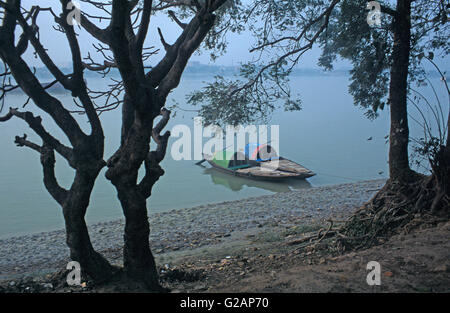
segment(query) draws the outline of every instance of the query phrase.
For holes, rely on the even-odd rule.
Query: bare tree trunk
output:
[[[150,248],[149,238],[150,232],[146,200],[151,196],[152,187],[164,173],[159,164],[164,158],[170,131],[161,136],[160,133],[167,124],[170,118],[170,111],[163,109],[159,112],[163,117],[154,128],[153,121],[159,114],[148,114],[144,117],[138,116],[130,118],[127,114],[123,114],[122,143],[120,148],[113,157],[109,159],[106,176],[115,187],[125,216],[124,245],[123,259],[125,272],[129,278],[143,284],[152,291],[165,291],[160,285],[155,261]],[[144,163],[145,169],[145,175],[138,183],[138,170]],[[150,152],[150,143],[152,137],[157,146],[156,150]],[[124,113],[132,104],[127,97],[124,103]]]
[[[227,0],[211,0],[201,4],[196,2],[197,12],[188,24],[179,24],[183,31],[172,45],[168,45],[159,29],[160,39],[166,51],[165,57],[151,70],[145,73],[142,45],[146,36],[151,14],[152,1],[144,1],[144,15],[138,34],[134,35],[130,14],[133,8],[128,1],[113,1],[112,6],[111,23],[107,30],[110,39],[108,43],[123,81],[125,93],[122,110],[122,135],[120,147],[107,163],[106,177],[116,187],[126,220],[124,240],[124,269],[129,277],[143,283],[152,290],[161,291],[154,258],[150,249],[149,238],[150,233],[146,201],[150,197],[153,184],[165,173],[159,165],[165,156],[170,131],[160,136],[170,117],[170,111],[163,109],[170,92],[178,86],[183,72],[190,57],[203,41],[208,32],[213,26],[215,19],[213,12],[224,4]],[[145,177],[138,183],[139,169],[145,165]],[[160,115],[164,116],[154,129],[153,124],[155,118]],[[150,141],[157,144],[156,150],[150,151]]]
[[[79,262],[82,270],[97,282],[103,282],[109,280],[114,273],[114,269],[104,257],[95,251],[91,243],[85,220],[85,216],[89,203],[89,199],[92,192],[95,180],[97,175],[77,171],[74,182],[63,205],[63,212],[66,228],[66,241],[69,247],[71,260]]]
[[[150,230],[147,211],[146,200],[140,193],[135,186],[130,186],[127,182],[127,178],[123,178],[116,182],[116,187],[118,191],[118,196],[121,203],[126,220],[125,228],[123,257],[124,263],[124,268],[127,275],[132,279],[144,282],[151,290],[159,290],[159,285],[158,274],[156,268],[156,264],[150,248],[149,240]]]
[[[122,142],[121,147],[116,153],[108,162],[108,169],[106,176],[116,188],[118,197],[122,207],[125,218],[124,243],[123,257],[124,265],[124,271],[129,278],[135,281],[143,283],[146,287],[153,291],[161,291],[162,289],[159,284],[159,279],[154,258],[151,251],[149,241],[150,229],[149,225],[146,201],[147,197],[140,191],[137,179],[139,167],[143,164],[149,150],[152,128],[152,119],[146,120],[139,119],[135,124],[134,118],[130,118],[127,113],[123,117]],[[123,105],[125,112],[131,104],[127,98]]]
[[[397,0],[397,13],[394,19],[393,25],[394,37],[394,44],[392,56],[393,62],[391,69],[391,75],[389,95],[390,111],[390,138],[389,161],[390,179],[403,179],[410,171],[408,151],[409,136],[409,132],[407,108],[407,96],[408,88],[407,86],[411,45],[411,23],[410,19],[411,9],[411,0]]]

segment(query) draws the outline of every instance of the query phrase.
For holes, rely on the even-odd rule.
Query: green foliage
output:
[[[251,124],[260,121],[267,121],[270,116],[270,112],[274,110],[280,97],[280,91],[276,88],[260,86],[255,88],[267,88],[264,90],[274,89],[271,91],[263,94],[249,92],[247,88],[242,87],[244,83],[240,80],[233,80],[227,79],[221,76],[216,76],[213,82],[206,85],[202,90],[191,93],[188,97],[188,103],[192,105],[202,104],[198,114],[203,117],[206,125],[213,124],[222,126],[226,125]],[[288,99],[285,105],[286,110],[300,110],[300,102]],[[243,66],[243,71],[252,71],[250,67]],[[265,101],[253,98],[256,97],[265,97]],[[246,74],[241,74],[245,77]]]
[[[387,99],[389,80],[390,58],[393,44],[391,31],[393,18],[387,14],[382,14],[382,25],[378,27],[370,27],[366,21],[367,12],[365,8],[366,1],[360,0],[344,0],[334,13],[334,17],[330,22],[328,32],[319,38],[322,49],[322,55],[318,64],[327,69],[332,69],[332,63],[339,57],[350,60],[353,66],[351,73],[351,83],[348,89],[354,98],[354,103],[366,109],[366,115],[370,118],[376,117],[378,110],[383,109],[387,103]],[[413,2],[411,21],[412,25],[411,34],[412,38],[411,45],[409,79],[410,83],[423,80],[425,73],[420,63],[421,57],[425,51],[434,55],[433,50],[443,56],[447,55],[449,51],[450,35],[450,29],[447,23],[448,7],[443,1],[427,1],[419,0]],[[384,7],[390,4],[386,1],[379,1]]]
[[[213,82],[209,83],[200,91],[195,91],[188,96],[188,103],[192,105],[197,105],[202,104],[198,114],[202,116],[206,125],[213,124],[222,126],[227,125],[250,124],[262,121],[267,121],[270,117],[270,113],[276,109],[281,99],[285,99],[284,106],[285,110],[290,111],[300,110],[301,106],[301,99],[292,100],[287,85],[288,77],[275,76],[279,74],[272,72],[267,72],[254,84],[249,89],[242,80],[236,79],[228,79],[221,76],[216,76]],[[242,77],[251,77],[255,70],[251,64],[242,65]],[[284,84],[287,86],[280,86]]]
[[[188,104],[207,103],[200,108],[199,116],[200,114],[208,125],[210,121],[214,121],[216,124],[221,125],[228,123],[235,125],[241,122],[245,123],[250,122],[249,115],[241,108],[244,106],[249,104],[251,100],[246,94],[234,93],[232,92],[238,88],[235,82],[231,82],[223,77],[221,76],[216,76],[214,82],[209,84],[200,92],[195,92],[189,95]],[[259,114],[258,110],[252,110],[252,114]]]
[[[256,0],[248,2],[243,12],[233,17],[245,25],[253,34],[257,42],[251,52],[259,55],[254,62],[242,65],[240,78],[228,80],[222,77],[191,96],[190,104],[201,105],[201,112],[208,123],[219,123],[227,121],[233,123],[253,121],[261,117],[268,117],[274,109],[283,106],[289,110],[300,109],[298,94],[292,95],[289,86],[289,75],[294,67],[301,63],[301,56],[315,44],[321,47],[322,53],[317,63],[326,70],[332,70],[335,62],[339,59],[349,60],[352,66],[349,90],[354,99],[354,104],[365,109],[367,117],[374,118],[388,103],[388,97],[392,46],[393,48],[392,32],[393,12],[396,8],[392,5],[394,1],[379,1],[383,7],[382,22],[381,26],[369,26],[367,22],[367,0],[308,0],[304,1],[290,0]],[[412,2],[411,29],[412,34],[410,61],[409,82],[422,81],[425,73],[420,65],[420,55],[430,52],[434,55],[446,56],[450,49],[450,32],[448,21],[449,3],[444,0],[417,0]],[[230,88],[237,91],[231,96],[225,91]],[[219,96],[229,96],[224,100],[219,100]],[[221,108],[222,104],[233,108]]]
[[[321,35],[319,42],[322,49],[322,54],[319,59],[319,65],[328,70],[333,70],[333,64],[339,57],[350,61],[353,67],[351,71],[351,82],[349,86],[349,92],[354,97],[354,104],[366,109],[366,115],[370,118],[376,118],[378,110],[383,109],[386,104],[386,96],[388,91],[390,59],[392,41],[389,32],[391,18],[383,17],[381,27],[371,28],[366,20],[368,12],[366,8],[366,1],[356,0],[348,0],[343,2],[334,11],[326,32]]]
[[[227,43],[228,45],[227,36],[230,33],[241,33],[245,28],[241,21],[243,18],[241,14],[243,10],[243,6],[241,0],[228,0],[222,7],[217,10],[216,15],[216,22],[214,27],[208,34],[203,43],[204,48],[210,51],[210,56],[212,60],[216,60],[220,56],[227,52]]]
[[[198,51],[199,54],[203,51],[208,51],[212,60],[216,60],[220,56],[224,54],[227,50],[228,43],[227,36],[230,33],[239,33],[245,29],[245,26],[242,22],[245,17],[243,16],[244,8],[241,0],[228,0],[217,10],[215,11],[216,19],[214,27],[207,35],[202,44],[203,49]],[[186,6],[178,6],[173,8],[176,12],[178,17],[181,19],[186,19],[190,17],[195,9],[191,6],[184,5]],[[197,0],[201,3],[205,0]]]
[[[434,99],[430,99],[420,92],[414,89],[411,89],[412,96],[409,98],[409,102],[418,112],[422,120],[411,117],[413,121],[423,128],[423,137],[419,138],[411,138],[413,146],[412,160],[418,168],[429,169],[427,165],[431,165],[431,169],[435,168],[435,163],[439,162],[440,156],[446,145],[446,139],[449,133],[448,125],[449,121],[445,117],[444,112],[450,110],[450,90],[446,81],[445,72],[442,72],[433,60],[434,55],[432,53],[426,56],[422,53],[419,57],[420,60],[425,59],[429,61],[437,70],[440,73],[447,99],[441,99],[437,91],[438,90],[433,84],[430,79],[426,77],[422,83],[424,86],[428,86],[434,92]],[[429,164],[423,165],[424,161]],[[430,114],[433,118],[429,118]]]

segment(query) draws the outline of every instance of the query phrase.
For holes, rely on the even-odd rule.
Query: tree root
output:
[[[315,247],[325,239],[330,239],[333,245],[332,249],[340,253],[347,251],[367,248],[383,242],[394,234],[404,232],[408,233],[413,229],[426,225],[433,226],[450,218],[450,198],[448,193],[441,193],[446,189],[439,185],[439,181],[434,175],[429,176],[417,176],[418,179],[400,182],[389,179],[386,184],[374,197],[361,207],[339,227],[333,229],[333,221],[329,219],[330,225],[327,230],[323,229],[309,236],[286,243],[286,245],[296,245],[296,251],[310,247]]]
[[[408,183],[389,180],[383,188],[368,202],[356,212],[348,220],[338,232],[342,235],[337,241],[338,249],[342,251],[353,250],[370,247],[395,234],[401,232],[408,232],[412,229],[424,224],[429,224],[433,225],[442,220],[448,220],[450,215],[450,211],[448,203],[449,195],[439,192],[438,181],[434,175],[427,177],[422,177],[414,181],[406,182]],[[433,209],[433,205],[437,200],[441,205],[439,210]]]

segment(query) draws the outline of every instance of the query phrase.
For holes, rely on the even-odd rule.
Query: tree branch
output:
[[[141,21],[138,32],[136,36],[136,48],[140,51],[142,51],[146,36],[147,36],[152,11],[152,7],[153,1],[151,0],[144,0],[144,2],[142,14]]]
[[[10,46],[0,45],[0,57],[9,65],[11,72],[19,86],[21,86],[22,90],[32,99],[37,106],[49,114],[63,131],[69,139],[72,144],[76,147],[86,137],[75,120],[67,110],[63,106],[60,101],[48,94],[45,89],[41,84],[25,62],[17,53],[14,46]]]
[[[44,143],[41,149],[41,163],[43,167],[44,180],[44,184],[47,190],[58,203],[62,206],[67,199],[68,191],[61,187],[58,183],[55,174],[55,165],[56,161],[53,149],[48,146]]]
[[[188,24],[182,22],[176,17],[175,13],[171,10],[168,11],[169,16],[171,16],[174,21],[184,30],[188,25]]]
[[[183,72],[189,59],[193,53],[200,45],[213,25],[216,17],[212,14],[207,14],[200,20],[198,29],[185,40],[177,52],[177,56],[173,65],[162,80],[158,87],[157,95],[160,101],[164,101],[170,92],[172,90],[178,86]]]
[[[31,148],[31,149],[36,151],[39,153],[43,152],[42,151],[42,147],[32,142],[27,140],[27,135],[25,134],[24,133],[23,137],[17,136],[15,137],[15,141],[14,141],[18,147],[22,147],[25,146]]]
[[[215,18],[212,13],[227,1],[225,0],[217,0],[215,1],[207,0],[203,6],[196,5],[199,9],[197,13],[188,24],[183,24],[183,31],[174,44],[170,46],[162,60],[150,71],[146,75],[148,84],[153,87],[158,87],[160,98],[163,99],[166,92],[170,92],[171,88],[176,87],[189,58],[202,42],[208,32],[212,27]],[[164,88],[160,90],[163,79],[165,79]],[[172,71],[170,77],[167,77],[170,71]],[[176,64],[176,69],[174,68]]]
[[[91,125],[92,135],[101,141],[103,138],[103,132],[100,120],[94,107],[94,105],[88,94],[88,90],[84,78],[84,72],[83,74],[84,67],[81,55],[81,52],[77,36],[74,30],[74,26],[68,24],[67,19],[69,12],[67,8],[69,0],[60,0],[62,7],[62,18],[54,18],[64,30],[69,44],[72,56],[73,70],[74,74],[70,81],[72,96],[79,98],[85,110],[87,116]],[[102,146],[97,148],[103,150]]]
[[[44,48],[39,40],[36,35],[38,28],[36,24],[32,24],[32,27],[29,25],[19,10],[16,14],[17,20],[19,24],[22,28],[25,36],[26,35],[33,46],[36,52],[39,56],[41,60],[48,69],[52,74],[66,89],[71,90],[73,89],[66,76],[56,65],[47,53],[45,48]],[[39,13],[39,9],[37,9],[37,14]]]
[[[106,29],[102,29],[98,27],[93,23],[82,13],[80,17],[81,26],[91,35],[95,38],[101,42],[105,44],[109,44],[110,42],[110,29],[108,26]]]
[[[74,161],[75,163],[73,152],[73,150],[59,142],[58,140],[48,133],[42,125],[42,120],[39,116],[35,117],[31,112],[20,112],[16,109],[10,108],[9,112],[4,117],[0,117],[0,122],[4,122],[9,120],[14,116],[21,119],[25,121],[29,126],[42,140],[45,144],[55,150],[68,161],[73,168],[75,166]]]
[[[160,39],[161,42],[165,50],[168,51],[170,49],[171,45],[170,45],[165,41],[164,37],[160,28],[159,27],[157,28]]]
[[[152,130],[152,137],[157,145],[156,151],[150,151],[144,163],[145,169],[145,175],[142,179],[138,186],[138,190],[145,198],[149,198],[151,195],[152,188],[159,178],[164,175],[164,171],[159,164],[164,158],[166,153],[168,142],[170,136],[170,132],[168,131],[163,135],[161,137],[160,133],[166,126],[170,118],[170,111],[164,108],[161,111],[162,119],[158,123]]]
[[[138,78],[133,69],[138,69],[138,62],[142,62],[142,60],[137,60],[134,56],[139,54],[132,55],[132,47],[135,41],[135,37],[130,30],[131,24],[130,15],[128,14],[130,9],[128,1],[122,0],[115,0],[112,4],[111,34],[116,39],[109,44],[114,55],[114,58],[122,77],[125,90],[133,100],[137,97],[137,90],[139,85]]]

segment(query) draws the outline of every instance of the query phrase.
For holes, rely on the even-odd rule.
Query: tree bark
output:
[[[169,93],[178,86],[182,74],[190,57],[203,41],[207,33],[213,26],[215,18],[214,12],[227,0],[211,0],[201,4],[196,2],[197,12],[172,46],[165,43],[160,32],[160,38],[166,50],[166,54],[156,67],[146,73],[142,57],[142,45],[146,35],[151,11],[151,1],[144,1],[144,11],[140,31],[134,36],[130,15],[132,7],[128,1],[112,1],[111,22],[108,30],[111,40],[109,44],[122,79],[125,93],[122,111],[122,134],[120,147],[107,163],[106,177],[116,188],[119,200],[122,206],[126,221],[124,239],[124,270],[128,277],[146,285],[150,289],[156,291],[164,291],[160,286],[155,261],[150,249],[149,238],[150,230],[149,226],[146,199],[150,197],[153,184],[165,173],[159,165],[164,157],[170,132],[160,137],[160,132],[166,125],[170,115],[168,110],[162,111]],[[138,172],[144,164],[146,173],[144,178],[138,183]],[[158,115],[163,115],[162,123],[154,129],[153,122]],[[156,151],[150,151],[150,144],[152,137],[157,145]]]
[[[135,118],[131,118],[127,113],[122,116],[123,121],[122,136],[122,143],[120,148],[116,153],[108,162],[108,169],[106,176],[116,188],[118,197],[122,207],[125,218],[124,243],[123,257],[125,274],[131,279],[137,282],[142,283],[148,288],[153,291],[162,291],[160,284],[155,261],[150,248],[149,238],[150,232],[146,201],[147,197],[139,190],[138,180],[138,173],[139,167],[143,164],[150,149],[150,144],[153,118],[150,113],[145,119]],[[133,105],[127,97],[124,103],[124,110]],[[129,113],[134,112],[130,110]]]
[[[397,13],[394,17],[393,25],[394,41],[392,56],[391,76],[389,94],[390,102],[390,119],[391,123],[390,128],[389,166],[390,178],[396,180],[405,178],[411,172],[409,164],[408,148],[409,138],[409,133],[407,105],[409,60],[411,47],[411,22],[410,18],[411,10],[411,0],[397,0]]]
[[[82,271],[99,283],[109,280],[115,271],[108,261],[101,255],[95,251],[90,240],[87,227],[85,220],[85,216],[89,201],[97,175],[77,171],[74,182],[63,205],[63,213],[65,221],[66,231],[66,241],[70,251],[70,256],[71,260],[79,262]]]
[[[138,191],[136,186],[131,185],[127,182],[128,178],[124,177],[115,182],[118,193],[118,197],[122,206],[126,221],[124,235],[124,248],[123,252],[124,268],[125,272],[131,279],[142,282],[150,289],[156,291],[160,289],[158,274],[156,268],[156,264],[150,248],[149,238],[150,232],[146,202],[146,198]]]

